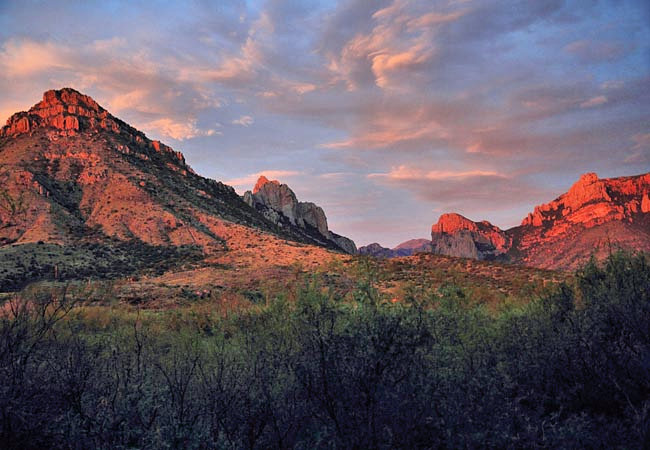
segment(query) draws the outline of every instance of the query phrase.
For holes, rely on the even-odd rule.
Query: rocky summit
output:
[[[523,220],[520,226],[506,230],[502,230],[486,221],[474,222],[458,214],[444,214],[432,228],[432,245],[434,253],[477,259],[496,259],[545,268],[576,268],[592,256],[602,258],[615,248],[650,251],[650,173],[634,176],[606,179],[599,179],[595,173],[586,173],[566,193],[549,203],[538,206]]]
[[[269,180],[264,176],[260,176],[252,192],[247,190],[243,196],[243,200],[249,205],[257,210],[270,221],[282,228],[291,227],[296,227],[306,235],[323,243],[336,246],[347,253],[353,254],[357,252],[356,244],[350,239],[339,235],[329,230],[326,216],[322,208],[312,202],[299,202],[293,190],[287,185],[275,180]]]

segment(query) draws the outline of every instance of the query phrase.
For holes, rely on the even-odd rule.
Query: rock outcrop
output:
[[[311,202],[299,202],[295,194],[288,185],[283,184],[276,180],[269,180],[264,176],[260,176],[255,185],[253,191],[246,191],[243,196],[243,200],[250,206],[262,213],[267,219],[281,227],[289,227],[293,226],[305,230],[316,237],[332,243],[347,253],[353,254],[357,252],[356,246],[351,239],[341,236],[329,230],[326,216],[322,208]]]
[[[82,130],[95,129],[109,130],[120,133],[120,123],[91,98],[67,87],[61,90],[51,90],[44,93],[42,101],[33,106],[29,111],[15,114],[8,120],[6,125],[0,131],[0,137],[9,136],[31,132],[39,128],[53,128],[71,136]]]
[[[281,184],[276,180],[271,181],[262,175],[258,180],[252,193],[252,197],[244,197],[253,199],[253,203],[260,203],[274,211],[281,214],[289,220],[291,224],[304,227],[304,221],[298,216],[298,207],[299,203],[293,191],[285,184]]]
[[[355,243],[352,239],[342,236],[330,231],[330,239],[338,245],[342,249],[349,254],[356,254],[358,251]]]
[[[459,214],[451,213],[440,216],[438,222],[432,226],[432,252],[439,254],[485,260],[483,259],[493,260],[507,252],[511,245],[512,241],[505,232],[487,221],[477,222],[472,221]]]
[[[32,134],[38,130],[44,130],[60,137],[74,136],[82,132],[94,134],[105,132],[116,134],[125,139],[129,143],[121,149],[125,152],[149,150],[168,155],[170,159],[170,163],[182,170],[190,170],[186,163],[183,155],[158,141],[150,140],[141,132],[113,116],[90,97],[70,88],[46,91],[43,95],[43,99],[26,112],[19,112],[11,116],[0,130],[0,138],[15,137],[24,134]]]

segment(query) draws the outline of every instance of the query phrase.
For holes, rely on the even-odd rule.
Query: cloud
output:
[[[237,125],[248,127],[254,123],[254,119],[252,116],[248,115],[243,115],[236,119],[234,120],[230,123]]]
[[[384,186],[396,187],[411,192],[420,199],[438,211],[445,212],[453,211],[479,218],[483,215],[492,215],[496,212],[511,209],[520,202],[543,198],[547,192],[526,182],[521,176],[508,176],[495,171],[478,169],[470,170],[428,170],[412,166],[400,165],[385,173],[375,173],[367,175],[369,179]]]
[[[633,135],[631,139],[635,144],[632,149],[640,150],[642,149],[649,150],[650,148],[650,133],[641,133]]]
[[[361,126],[357,130],[353,130],[353,135],[344,140],[330,142],[323,144],[323,148],[340,149],[375,149],[423,143],[429,144],[433,142],[447,139],[449,135],[445,127],[438,122],[435,112],[429,108],[425,107],[418,108],[411,105],[394,105],[382,108],[376,108],[370,105],[367,112],[363,111]]]
[[[375,178],[386,179],[390,181],[413,180],[425,180],[438,181],[462,179],[477,177],[493,177],[506,178],[505,176],[493,171],[479,170],[457,171],[438,171],[440,170],[425,171],[419,168],[413,168],[405,165],[401,165],[386,173],[376,173],[367,175],[370,178]]]
[[[600,96],[593,97],[588,100],[581,103],[580,106],[582,108],[590,108],[598,106],[607,103],[607,97],[603,95],[598,95]]]
[[[631,148],[631,152],[625,157],[624,162],[630,164],[642,164],[647,166],[650,162],[650,133],[641,133],[633,135],[630,140],[635,143]]]
[[[196,127],[196,120],[191,120],[187,122],[177,122],[170,118],[161,118],[147,123],[142,126],[146,130],[154,130],[160,134],[180,141],[200,136],[213,136],[222,134],[222,133],[214,129],[201,130]]]
[[[578,40],[567,44],[564,48],[565,51],[575,56],[585,63],[594,63],[611,62],[621,58],[630,50],[630,45],[622,42],[609,42],[585,40]]]
[[[71,69],[73,65],[72,62],[74,55],[71,49],[51,42],[40,43],[30,39],[18,39],[12,38],[3,44],[0,53],[0,65],[6,76],[13,77],[24,77],[39,73],[46,71]]]
[[[334,49],[328,52],[328,68],[332,72],[334,81],[340,80],[346,84],[348,90],[355,90],[366,86],[371,82],[383,89],[401,89],[405,76],[427,70],[436,53],[435,38],[436,28],[457,20],[465,14],[466,10],[458,10],[445,13],[431,12],[420,16],[416,11],[410,11],[407,3],[400,0],[395,0],[392,4],[373,13],[371,17],[374,21],[372,29],[367,33],[358,33],[344,44],[341,49]]]

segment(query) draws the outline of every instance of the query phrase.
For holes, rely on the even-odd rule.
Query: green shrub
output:
[[[526,305],[504,307],[497,315],[467,291],[448,285],[438,290],[410,288],[405,303],[386,302],[376,290],[376,272],[370,263],[357,269],[358,288],[345,297],[321,283],[321,276],[309,276],[289,292],[228,316],[199,314],[204,309],[149,313],[127,308],[74,308],[65,291],[32,290],[5,302],[0,323],[0,448],[465,448],[472,447],[515,448],[647,448],[650,437],[650,273],[647,256],[614,254],[602,266],[592,262],[578,273],[575,284],[563,285]]]

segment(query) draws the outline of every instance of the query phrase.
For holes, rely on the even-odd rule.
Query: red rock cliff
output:
[[[445,254],[445,255],[483,259],[489,259],[494,258],[508,251],[512,242],[505,232],[487,221],[477,222],[472,221],[459,214],[450,213],[441,215],[437,223],[432,226],[432,244],[434,253]]]
[[[579,180],[566,193],[549,203],[538,206],[521,222],[523,227],[543,227],[548,228],[557,227],[562,224],[581,224],[587,229],[603,223],[615,220],[632,220],[636,214],[650,212],[650,173],[634,177],[625,177],[606,179],[599,179],[595,173],[588,173],[581,176]]]

